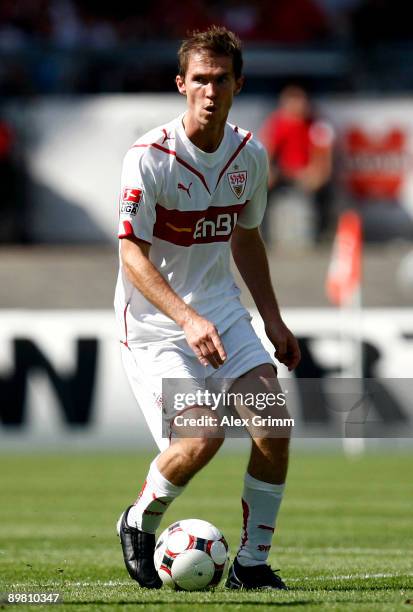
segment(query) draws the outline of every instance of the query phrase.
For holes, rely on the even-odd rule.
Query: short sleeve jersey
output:
[[[227,123],[222,141],[214,153],[206,153],[197,147],[186,137],[181,116],[168,124],[152,130],[137,140],[127,153],[123,164],[119,205],[119,238],[134,236],[151,244],[150,260],[177,294],[200,314],[213,322],[221,333],[247,312],[239,300],[240,292],[233,279],[230,268],[230,239],[236,225],[249,229],[260,226],[266,206],[268,165],[265,149],[250,133]],[[141,345],[168,340],[172,342],[184,337],[182,329],[172,320],[151,304],[129,280],[121,261],[115,295],[115,308],[121,342]]]

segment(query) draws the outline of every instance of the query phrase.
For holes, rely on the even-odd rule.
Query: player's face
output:
[[[241,89],[244,78],[235,79],[232,57],[218,56],[208,53],[193,53],[190,57],[185,78],[178,75],[176,81],[179,92],[187,97],[188,111],[192,120],[203,126],[220,125],[226,121],[234,97]]]

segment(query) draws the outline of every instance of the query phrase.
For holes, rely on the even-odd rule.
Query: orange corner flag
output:
[[[326,292],[330,301],[336,305],[343,305],[349,303],[356,290],[360,287],[361,279],[362,230],[360,217],[355,211],[345,211],[339,218],[337,230],[333,246],[332,257],[327,274],[326,283]]]

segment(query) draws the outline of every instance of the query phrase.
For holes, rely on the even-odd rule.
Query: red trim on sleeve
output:
[[[249,132],[247,134],[236,150],[233,154],[229,159],[221,171],[218,178],[215,188],[216,189],[223,175],[230,165],[238,155],[240,152],[245,146],[251,137],[253,133]]]
[[[124,232],[118,234],[118,238],[123,238],[131,236],[135,236],[134,231],[132,225],[129,221],[123,221],[122,224],[123,224]]]
[[[147,240],[143,239],[140,237],[135,235],[132,224],[128,221],[123,221],[124,232],[120,234],[118,234],[118,238],[120,239],[132,236],[136,238],[138,240],[147,244],[151,246],[153,244]]]

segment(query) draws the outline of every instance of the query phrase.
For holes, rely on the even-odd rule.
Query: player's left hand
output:
[[[287,366],[289,371],[291,371],[297,367],[301,359],[301,354],[298,342],[293,334],[280,318],[278,321],[268,323],[265,328],[266,334],[276,350],[275,355],[277,360]]]

